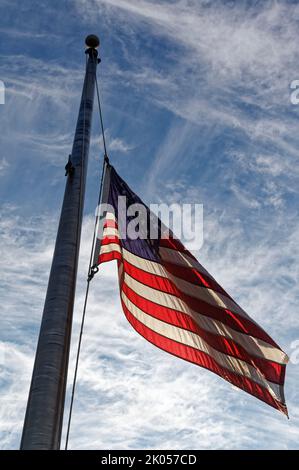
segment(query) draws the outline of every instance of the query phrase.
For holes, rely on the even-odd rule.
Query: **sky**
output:
[[[5,104],[1,104],[0,189],[1,213],[0,225],[1,303],[0,334],[0,449],[13,449],[19,446],[36,345],[65,182],[64,167],[71,150],[85,67],[84,38],[89,33],[99,34],[101,63],[98,69],[108,153],[118,172],[146,203],[169,202],[189,202],[203,204],[204,224],[204,244],[194,255],[235,299],[274,339],[291,358],[287,368],[285,391],[290,419],[251,396],[235,388],[212,373],[167,354],[148,343],[131,328],[121,311],[115,263],[107,263],[92,281],[83,340],[69,445],[69,449],[297,449],[299,440],[299,367],[298,264],[299,105],[292,105],[290,83],[299,78],[299,5],[289,1],[103,0],[26,1],[0,0],[0,78],[5,86]],[[92,134],[75,307],[66,409],[68,405],[81,317],[103,152],[98,114],[95,107]]]

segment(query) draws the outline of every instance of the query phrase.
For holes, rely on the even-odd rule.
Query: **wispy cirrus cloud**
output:
[[[251,6],[245,3],[203,2],[170,2],[95,0],[79,0],[75,3],[80,12],[88,19],[98,11],[108,19],[113,16],[118,21],[123,34],[127,33],[129,44],[138,49],[141,31],[145,31],[160,43],[162,56],[154,58],[146,50],[141,63],[136,64],[134,55],[126,57],[129,67],[118,69],[116,73],[136,89],[158,107],[163,107],[177,117],[164,139],[163,155],[160,146],[151,169],[151,176],[148,189],[151,193],[154,189],[152,183],[158,179],[159,173],[169,168],[169,161],[185,162],[188,168],[194,163],[192,159],[184,158],[195,139],[202,145],[207,141],[223,138],[226,146],[229,138],[238,149],[238,141],[242,141],[243,151],[245,143],[248,152],[260,152],[270,148],[273,154],[288,162],[287,166],[294,165],[297,158],[298,140],[297,135],[298,109],[290,104],[290,81],[297,76],[298,51],[296,47],[298,11],[298,5],[281,2],[266,2],[262,5]],[[180,133],[171,141],[171,135],[176,133],[176,129],[180,129]],[[178,138],[180,142],[177,153],[174,143]],[[170,53],[168,45],[173,47]]]

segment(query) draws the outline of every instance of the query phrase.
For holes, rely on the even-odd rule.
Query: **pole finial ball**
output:
[[[98,36],[91,34],[92,35],[88,35],[85,40],[85,43],[88,48],[98,48],[100,44],[100,40],[99,40]]]

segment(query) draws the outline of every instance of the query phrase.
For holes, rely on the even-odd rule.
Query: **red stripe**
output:
[[[116,221],[110,219],[106,219],[104,223],[103,228],[114,228],[118,229],[118,225],[117,225]]]
[[[155,332],[137,320],[129,311],[123,301],[122,302],[123,309],[126,317],[135,330],[147,340],[161,349],[176,356],[210,370],[223,378],[232,384],[261,400],[265,402],[269,405],[287,414],[286,406],[274,399],[270,393],[265,388],[248,378],[234,373],[222,367],[209,355],[196,349],[174,341]]]
[[[180,240],[173,238],[161,238],[159,241],[159,246],[172,249],[176,251],[179,251],[187,255],[198,263],[198,261],[184,246],[181,242]]]
[[[126,266],[126,272],[132,277],[143,284],[152,288],[171,295],[174,295],[185,302],[189,308],[201,314],[218,320],[238,331],[253,336],[262,340],[279,349],[279,348],[271,338],[256,324],[238,314],[227,309],[211,305],[203,300],[189,296],[179,289],[168,279],[142,271],[126,261],[124,261]]]
[[[184,246],[179,240],[175,239],[161,239],[159,242],[160,246],[171,249],[177,252],[180,252],[188,256],[194,260],[202,269],[204,273],[200,272],[195,268],[190,268],[186,262],[186,267],[178,265],[169,261],[164,261],[163,259],[163,263],[171,273],[171,269],[177,269],[177,273],[181,270],[183,275],[177,275],[180,277],[184,278],[184,270],[192,270],[197,277],[199,277],[204,285],[211,288],[216,291],[222,293],[228,297],[233,300],[232,298],[217,282],[207,271],[199,262]],[[172,274],[175,274],[174,270]],[[198,278],[197,281],[198,284]]]
[[[114,260],[121,260],[122,258],[122,257],[121,253],[114,251],[107,253],[100,254],[98,260],[98,264]]]
[[[225,290],[222,286],[220,286],[217,282],[188,250],[186,250],[180,241],[172,239],[168,240],[163,240],[163,243],[159,245],[164,247],[169,248],[177,252],[180,252],[190,257],[202,268],[203,272],[201,272],[195,268],[188,266],[186,261],[186,266],[182,266],[163,259],[163,264],[169,272],[175,275],[184,279],[186,275],[187,276],[186,280],[190,280],[187,278],[193,278],[189,281],[196,284],[200,283],[204,286],[212,289],[217,292],[221,293],[232,300],[234,300]]]
[[[120,241],[118,237],[114,236],[105,236],[101,241],[101,246],[105,245],[114,244],[120,245]]]
[[[187,281],[193,284],[212,289],[213,290],[224,295],[230,299],[233,300],[231,296],[214,280],[203,273],[199,272],[196,268],[180,266],[167,261],[163,261],[163,265],[167,270],[167,271],[175,276]]]
[[[188,315],[156,304],[138,295],[124,283],[123,290],[129,300],[145,313],[164,322],[197,334],[207,342],[212,347],[218,351],[231,356],[235,357],[244,361],[261,371],[267,380],[278,384],[283,385],[284,379],[285,366],[265,359],[250,355],[242,346],[230,339],[207,331],[203,329]]]

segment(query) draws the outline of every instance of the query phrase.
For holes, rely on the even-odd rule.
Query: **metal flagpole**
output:
[[[67,181],[61,213],[47,291],[31,383],[21,441],[21,449],[59,449],[61,437],[66,386],[74,300],[84,199],[94,95],[96,74],[99,39],[95,35],[91,35],[86,38],[87,53],[88,57],[84,82],[72,153],[66,166]]]

